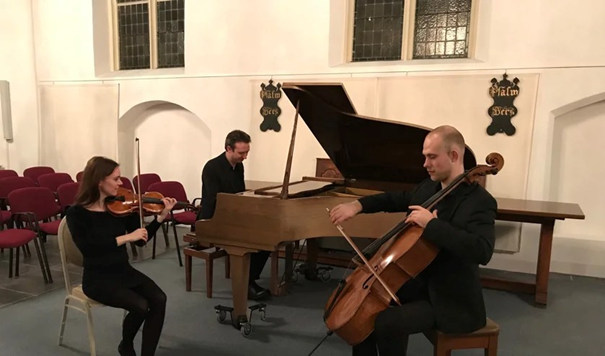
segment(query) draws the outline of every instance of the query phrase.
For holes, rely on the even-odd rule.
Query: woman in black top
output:
[[[106,208],[106,199],[115,196],[122,183],[120,179],[120,169],[117,162],[103,157],[94,157],[89,160],[85,169],[75,203],[66,213],[67,223],[75,243],[84,256],[83,291],[90,298],[106,305],[129,311],[123,322],[122,340],[118,348],[120,355],[127,356],[136,355],[133,344],[136,334],[144,321],[141,352],[143,356],[154,355],[164,323],[166,295],[151,279],[131,266],[128,261],[127,243],[132,242],[139,246],[146,245],[149,236],[153,236],[177,201],[172,198],[163,198],[164,209],[153,221],[144,228],[140,228],[140,219],[137,213],[124,217],[113,216]]]

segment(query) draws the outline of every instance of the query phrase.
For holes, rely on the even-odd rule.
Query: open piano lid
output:
[[[417,184],[429,177],[423,165],[424,159],[422,148],[425,137],[430,130],[421,126],[361,116],[356,111],[341,83],[283,83],[282,89],[295,108],[300,101],[299,111],[300,115],[332,161],[347,180],[362,180]],[[471,150],[467,145],[464,160],[465,170],[476,166],[476,158]]]

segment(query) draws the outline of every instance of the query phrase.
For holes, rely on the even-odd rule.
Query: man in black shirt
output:
[[[216,205],[217,193],[239,193],[245,191],[244,171],[244,167],[242,162],[246,159],[250,149],[250,136],[244,132],[239,130],[234,130],[227,135],[225,142],[225,151],[218,156],[208,161],[204,167],[202,174],[202,195],[201,208],[196,219],[211,219],[214,214]],[[261,251],[256,253],[252,253],[250,259],[250,271],[248,293],[249,299],[258,300],[266,298],[269,294],[268,290],[259,286],[256,282],[260,277],[262,271],[270,254],[270,251]]]
[[[332,223],[338,224],[360,213],[391,212],[407,212],[406,222],[413,223],[424,229],[422,237],[440,248],[440,252],[430,265],[414,279],[406,283],[397,293],[402,305],[390,307],[377,315],[373,333],[361,343],[353,347],[353,355],[374,356],[405,356],[407,351],[408,335],[436,328],[445,333],[469,333],[486,325],[486,313],[479,274],[479,264],[486,265],[492,257],[495,242],[494,227],[497,208],[496,200],[482,187],[476,183],[470,184],[462,183],[440,201],[432,212],[423,208],[423,203],[464,173],[463,159],[465,147],[464,138],[454,127],[442,126],[433,130],[426,136],[423,147],[424,165],[431,177],[410,192],[390,192],[364,197],[350,203],[338,205],[331,212]]]

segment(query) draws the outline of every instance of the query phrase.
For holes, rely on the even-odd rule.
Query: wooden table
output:
[[[585,215],[578,204],[503,198],[497,198],[498,207],[497,220],[505,221],[541,224],[539,246],[537,260],[537,268],[535,278],[535,283],[520,282],[491,277],[482,276],[482,285],[487,288],[523,293],[533,294],[536,306],[547,307],[548,286],[555,220],[574,219],[584,219]]]
[[[585,219],[584,215],[578,204],[561,203],[544,201],[535,201],[519,199],[496,198],[498,205],[497,220],[505,221],[541,224],[539,246],[537,260],[537,270],[534,283],[520,282],[485,275],[481,277],[482,286],[486,288],[522,293],[533,294],[536,306],[546,307],[547,303],[549,277],[554,225],[556,220],[573,219]],[[302,251],[297,250],[293,252],[301,259],[306,259],[310,270],[314,268],[317,263],[348,268],[352,256],[350,253],[334,254],[325,254],[318,248],[316,240],[307,240],[307,248]],[[285,257],[282,252],[281,257]]]

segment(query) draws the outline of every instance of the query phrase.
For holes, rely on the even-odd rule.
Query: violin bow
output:
[[[337,223],[336,227],[345,238],[347,241],[353,248],[358,255],[363,261],[366,266],[381,284],[389,294],[394,301],[400,306],[402,306],[397,296],[391,290],[380,276],[376,272],[371,266],[366,258],[353,241],[345,232],[341,225]],[[329,212],[331,210],[328,208],[325,209]]]
[[[143,227],[143,217],[142,198],[140,180],[140,143],[138,136],[135,140],[137,147],[137,187],[138,187],[137,191],[139,208],[140,226],[142,229]]]

